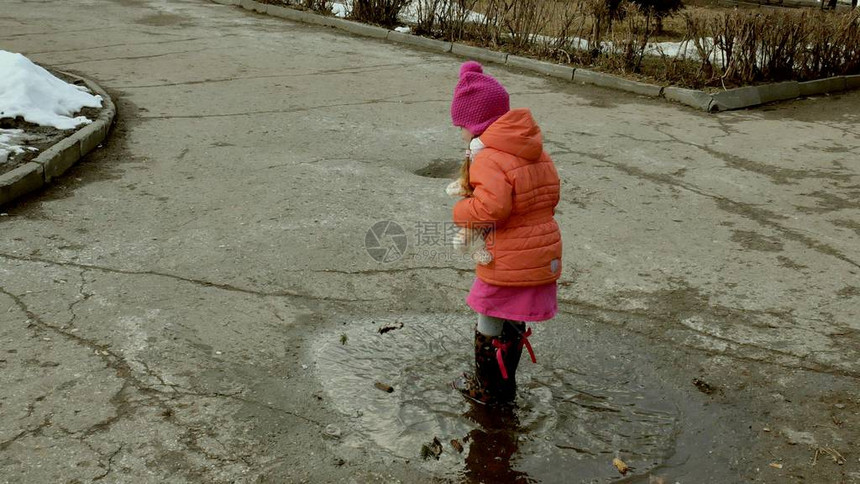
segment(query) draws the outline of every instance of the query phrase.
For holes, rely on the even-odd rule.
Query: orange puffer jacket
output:
[[[528,109],[516,109],[508,112],[487,128],[480,138],[485,147],[474,159],[470,168],[470,181],[474,189],[473,195],[456,203],[453,210],[454,223],[469,228],[493,226],[486,239],[487,248],[493,255],[493,261],[486,266],[476,265],[477,276],[486,283],[501,286],[536,286],[550,283],[560,278],[561,270],[562,242],[559,228],[554,218],[555,207],[559,200],[560,182],[552,160],[543,149],[541,132]]]

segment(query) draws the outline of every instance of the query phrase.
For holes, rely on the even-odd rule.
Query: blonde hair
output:
[[[473,192],[473,189],[470,182],[469,170],[470,170],[471,159],[470,154],[467,153],[463,162],[460,168],[460,177],[461,187],[466,196],[471,196]]]

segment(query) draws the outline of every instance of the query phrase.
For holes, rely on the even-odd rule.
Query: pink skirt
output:
[[[495,286],[476,278],[466,300],[467,304],[475,311],[485,315],[509,320],[530,322],[545,321],[555,316],[557,312],[557,286],[555,282],[539,286],[523,287]]]

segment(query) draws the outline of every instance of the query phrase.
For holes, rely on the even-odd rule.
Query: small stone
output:
[[[220,351],[215,351],[215,354],[218,355],[222,355],[222,352]]]
[[[302,369],[306,369],[304,370],[308,369],[308,366],[304,364],[301,365]]]
[[[328,436],[335,438],[340,438],[342,433],[340,428],[332,424],[330,424],[326,426],[325,430],[325,434]]]
[[[786,438],[788,445],[796,445],[800,444],[809,445],[817,445],[817,442],[815,438],[812,433],[808,432],[796,431],[792,429],[788,428],[783,428],[782,433]]]
[[[845,404],[837,403],[839,404],[835,404],[835,407],[839,409],[843,409],[847,406]]]

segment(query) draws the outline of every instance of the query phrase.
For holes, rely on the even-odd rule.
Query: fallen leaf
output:
[[[463,451],[463,447],[461,443],[456,439],[452,439],[450,443],[451,443],[451,445],[458,453],[462,453]]]
[[[381,382],[376,382],[375,385],[376,388],[383,391],[389,393],[391,393],[395,390],[392,386],[385,384]]]
[[[403,323],[398,321],[391,325],[386,325],[378,329],[379,334],[384,334],[390,331],[403,328]]]
[[[770,467],[778,469],[782,469],[783,465],[781,463],[777,463],[773,462],[775,463],[769,463]]]
[[[626,475],[627,471],[628,473],[630,469],[621,459],[617,458],[614,458],[612,462],[613,464],[622,476]]]
[[[709,395],[713,394],[717,389],[712,385],[702,379],[698,378],[694,378],[692,381],[695,386],[703,393]]]

